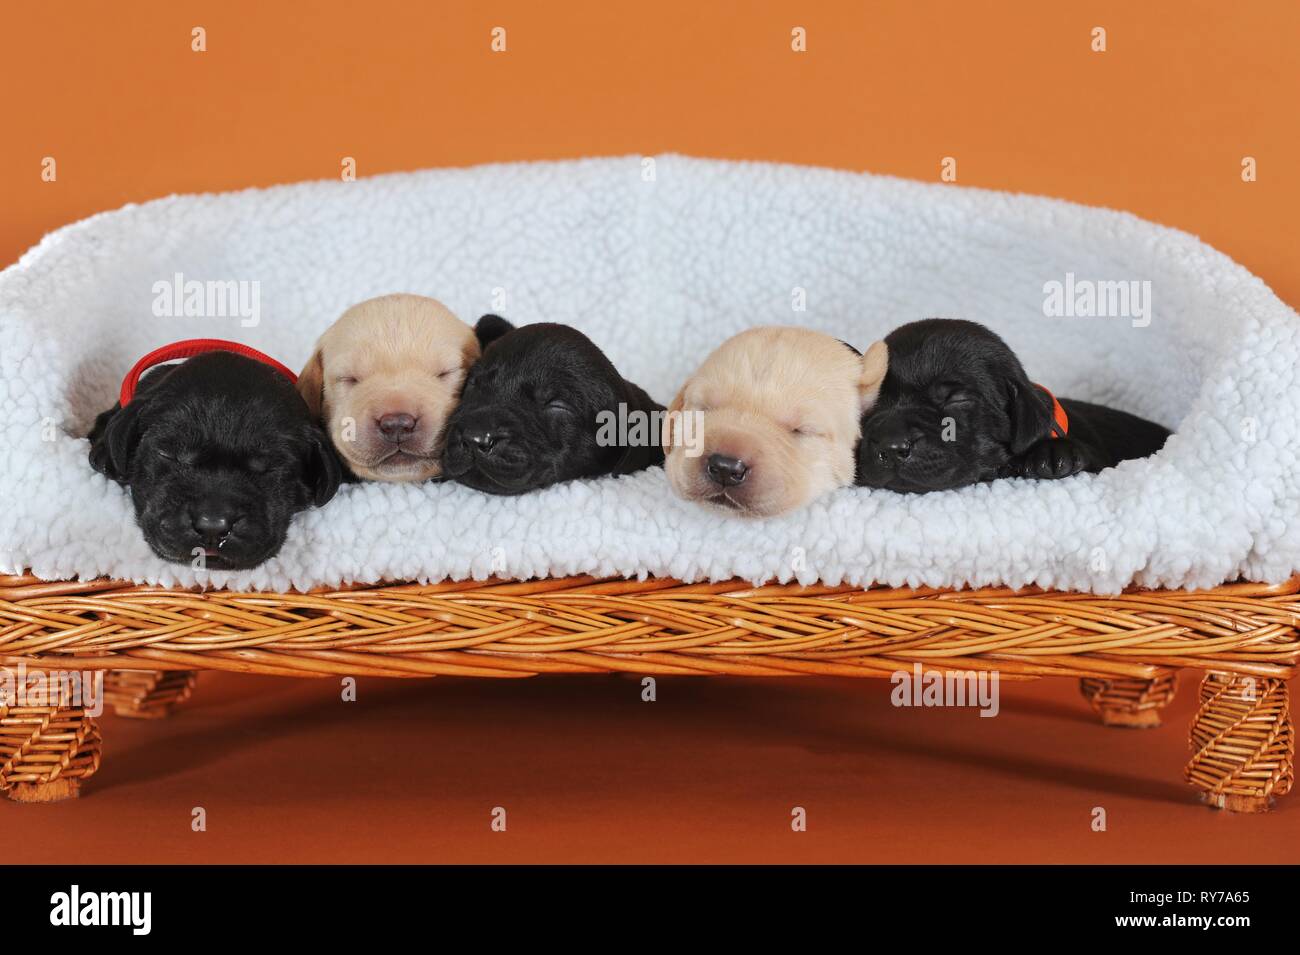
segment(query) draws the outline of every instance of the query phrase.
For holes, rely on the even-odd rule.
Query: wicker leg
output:
[[[80,706],[34,706],[0,705],[0,790],[10,799],[21,802],[50,802],[77,796],[82,781],[96,772],[100,762],[100,736],[94,719]]]
[[[1151,680],[1119,678],[1084,678],[1080,680],[1080,690],[1107,727],[1150,728],[1161,725],[1160,710],[1174,698],[1177,682],[1177,671],[1167,670]]]
[[[105,674],[104,683],[105,701],[112,704],[117,715],[131,718],[154,719],[168,716],[173,708],[188,699],[192,692],[197,678],[197,671],[152,671],[110,670]]]
[[[1286,682],[1279,679],[1246,676],[1220,671],[1207,671],[1200,692],[1201,703],[1191,728],[1190,743],[1194,753],[1185,770],[1187,781],[1202,791],[1202,800],[1219,808],[1241,812],[1265,812],[1274,796],[1287,794],[1293,782],[1293,733]]]

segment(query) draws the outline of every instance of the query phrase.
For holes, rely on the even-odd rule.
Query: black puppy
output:
[[[888,367],[876,404],[862,417],[862,437],[858,446],[856,484],[908,492],[936,491],[1010,476],[1057,479],[1081,472],[1097,472],[1126,460],[1155,454],[1171,433],[1159,425],[1119,410],[1068,399],[1055,400],[1046,389],[1031,382],[1016,356],[1000,337],[978,323],[962,320],[932,319],[906,324],[887,335]]]
[[[445,476],[477,490],[500,495],[519,494],[568,480],[612,474],[625,474],[664,463],[656,426],[664,409],[636,385],[623,379],[602,351],[581,332],[562,324],[540,323],[517,328],[497,315],[484,315],[474,329],[484,352],[468,373],[458,406],[448,420],[443,465]],[[627,422],[622,442],[608,426],[611,420]],[[632,429],[637,418],[647,425],[639,434]]]
[[[98,416],[90,436],[92,467],[130,489],[138,524],[154,553],[168,561],[189,562],[202,557],[201,567],[226,570],[251,568],[275,555],[283,544],[292,515],[306,507],[323,505],[336,493],[341,467],[327,435],[311,419],[307,406],[289,378],[259,360],[226,351],[211,351],[147,373],[125,407],[121,402]]]

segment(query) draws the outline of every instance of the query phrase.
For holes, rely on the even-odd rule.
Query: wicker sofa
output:
[[[563,579],[383,585],[305,594],[169,590],[111,581],[45,582],[30,576],[0,577],[0,664],[31,671],[104,671],[103,698],[124,716],[159,717],[188,696],[201,669],[285,676],[520,677],[559,673],[624,672],[655,675],[825,676],[885,677],[919,663],[926,671],[997,671],[1002,679],[1073,677],[1106,726],[1157,726],[1160,708],[1173,699],[1178,669],[1201,671],[1200,703],[1191,727],[1186,779],[1209,804],[1232,811],[1263,812],[1293,781],[1293,731],[1286,688],[1300,658],[1300,576],[1280,586],[1238,584],[1198,591],[1132,590],[1113,597],[1035,590],[862,589],[728,583],[686,585],[670,579],[629,580]],[[12,800],[43,802],[75,796],[101,763],[98,724],[76,700],[51,699],[43,707],[0,701],[0,789]]]
[[[1300,321],[1257,277],[1190,236],[1117,212],[1033,197],[810,168],[668,156],[634,156],[419,172],[213,195],[176,196],[98,216],[55,232],[0,277],[1,420],[0,493],[0,620],[0,665],[105,674],[105,695],[125,715],[157,716],[185,697],[203,668],[291,676],[528,676],[557,672],[885,677],[917,665],[939,671],[996,670],[1003,679],[1073,676],[1106,724],[1152,726],[1181,668],[1204,671],[1186,778],[1218,807],[1259,812],[1291,786],[1293,740],[1285,687],[1298,661],[1300,481]],[[834,493],[779,521],[717,526],[649,474],[492,500],[461,487],[359,487],[302,516],[275,561],[199,592],[210,578],[153,556],[134,524],[129,498],[86,465],[85,435],[139,355],[177,339],[232,335],[299,368],[322,329],[350,303],[400,289],[436,295],[465,317],[480,314],[507,288],[512,317],[567,322],[593,335],[630,380],[666,399],[723,337],[756,324],[805,324],[861,345],[916,317],[954,314],[990,322],[1058,393],[1110,403],[1174,427],[1176,436],[1156,457],[1064,482],[1001,482],[957,496]],[[71,796],[99,765],[99,732],[75,699],[19,699],[0,701],[0,788],[16,800]],[[234,330],[227,316],[156,314],[159,278],[251,279],[265,285],[267,320]],[[1158,311],[1065,317],[1048,308],[1048,289],[1076,277],[1151,285]],[[890,588],[869,584],[1036,584],[1056,590]],[[671,578],[830,581],[835,585],[684,584]],[[419,579],[460,583],[388,583],[301,592],[320,584]],[[1274,584],[1215,584],[1240,577]]]

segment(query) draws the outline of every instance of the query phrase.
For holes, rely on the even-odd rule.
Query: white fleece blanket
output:
[[[0,566],[50,579],[113,577],[143,582],[273,590],[363,582],[580,574],[934,586],[1031,584],[1105,593],[1127,586],[1210,586],[1239,577],[1277,582],[1300,569],[1300,322],[1258,278],[1193,237],[1125,214],[1040,198],[811,168],[661,156],[505,165],[388,175],[354,182],[314,182],[230,194],[176,196],[103,214],[55,231],[0,278]],[[1032,377],[1059,395],[1104,402],[1154,419],[1178,431],[1157,457],[1058,482],[1003,481],[924,497],[846,488],[784,518],[753,522],[688,505],[672,497],[661,468],[627,477],[576,482],[517,498],[491,497],[451,484],[347,486],[324,508],[299,514],[279,557],[249,572],[203,574],[156,559],[140,537],[126,491],[89,468],[85,436],[95,414],[113,403],[122,375],[142,353],[190,336],[240,339],[300,368],[318,334],[350,303],[393,290],[431,294],[469,321],[491,309],[520,322],[569,322],[594,337],[624,374],[666,404],[703,355],[736,331],[758,324],[806,324],[863,347],[901,323],[928,316],[964,317],[989,324],[1017,350]],[[169,315],[155,283],[171,284],[182,281],[245,283],[245,317]],[[1087,311],[1088,282],[1139,282],[1124,317],[1053,315],[1054,311]],[[1054,281],[1077,307],[1051,301]]]

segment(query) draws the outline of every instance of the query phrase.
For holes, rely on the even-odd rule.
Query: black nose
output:
[[[499,435],[493,431],[475,431],[468,433],[465,437],[479,452],[484,453],[490,452],[497,442]]]
[[[414,432],[416,424],[416,417],[406,413],[389,413],[381,416],[377,422],[378,428],[387,440],[394,442],[399,442],[410,436]]]
[[[226,515],[203,511],[193,518],[192,525],[201,538],[209,542],[217,542],[228,536],[232,526],[238,518]]]
[[[895,464],[905,461],[910,457],[914,443],[910,436],[900,432],[890,431],[873,435],[870,440],[871,447],[875,452],[878,459],[882,464]]]
[[[710,479],[715,483],[724,487],[729,487],[741,484],[746,478],[750,469],[742,460],[718,454],[713,454],[707,460],[706,471]]]

